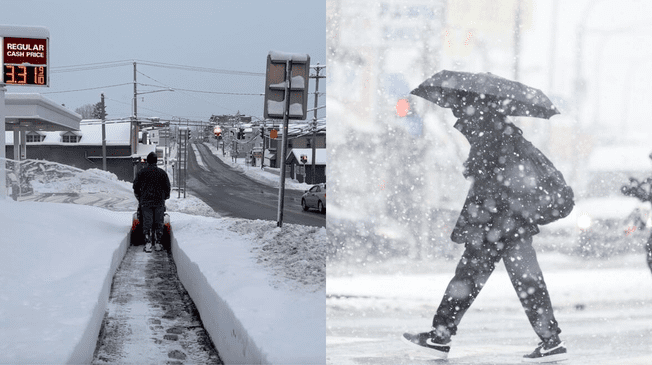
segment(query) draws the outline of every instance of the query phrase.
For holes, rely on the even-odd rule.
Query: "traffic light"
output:
[[[264,105],[264,117],[282,119],[284,116],[286,106],[285,93],[289,81],[290,81],[289,98],[289,108],[288,119],[294,119],[305,120],[307,112],[308,87],[310,63],[310,56],[307,54],[293,54],[280,52],[270,51],[268,55],[267,62]],[[291,68],[290,80],[287,77],[287,71],[288,61]]]
[[[402,122],[407,129],[410,134],[416,137],[421,136],[423,132],[423,122],[420,116],[414,109],[412,104],[408,98],[400,98],[397,102],[395,106],[396,110],[396,116],[401,118]]]
[[[244,130],[243,128],[239,128],[237,136],[237,139],[244,139]]]
[[[214,134],[216,138],[217,138],[221,137],[222,131],[220,127],[218,126],[216,126],[213,131]]]
[[[406,99],[399,99],[396,105],[396,114],[400,117],[404,117],[411,113],[411,107],[409,101]]]

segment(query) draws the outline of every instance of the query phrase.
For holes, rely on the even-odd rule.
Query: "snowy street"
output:
[[[363,269],[329,262],[327,297],[327,364],[431,364],[439,362],[407,347],[400,339],[402,332],[421,332],[428,331],[437,306],[454,271],[455,261],[435,260],[428,264],[410,266],[408,262],[399,260],[391,264],[372,266]],[[560,328],[570,356],[569,365],[622,364],[644,365],[652,363],[652,278],[641,254],[613,257],[608,260],[587,260],[547,252],[539,256]],[[447,364],[519,364],[524,354],[531,352],[539,341],[530,326],[510,283],[503,265],[499,264],[485,287],[460,324],[458,334],[454,336]]]
[[[0,201],[0,226],[3,254],[0,258],[0,328],[9,329],[0,333],[0,363],[91,363],[115,274],[129,247],[129,232],[136,203],[130,184],[117,180],[115,176],[98,170],[81,170],[40,161],[37,170],[45,172],[40,183],[34,182],[35,194],[25,201],[16,202],[9,199]],[[200,200],[191,195],[184,199],[172,198],[166,202],[172,228],[172,253],[179,280],[194,302],[204,327],[225,363],[282,363],[321,364],[325,363],[325,255],[327,238],[325,228],[287,224],[281,229],[272,221],[220,218]],[[148,352],[129,351],[129,363],[148,363]],[[163,355],[173,361],[180,361],[182,349],[170,347]],[[137,298],[140,293],[136,284],[126,297]],[[150,323],[144,322],[132,332],[148,331]]]
[[[188,173],[188,189],[222,216],[255,219],[276,220],[278,205],[278,176],[255,167],[230,162],[228,158],[224,158],[221,152],[216,150],[214,145],[205,144],[192,144],[193,148],[189,156]],[[301,198],[305,189],[309,189],[312,185],[294,183],[290,184],[292,180],[286,179],[288,183],[284,197],[284,223],[300,224],[321,227],[326,227],[326,215],[311,211],[305,212],[301,209]],[[246,160],[240,157],[240,163]],[[270,180],[270,176],[276,180]]]

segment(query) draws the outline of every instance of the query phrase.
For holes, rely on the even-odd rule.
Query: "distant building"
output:
[[[286,163],[289,167],[290,177],[301,183],[317,184],[326,182],[326,148],[317,148],[315,152],[315,172],[313,176],[312,161],[312,148],[293,148],[290,152],[286,160]]]

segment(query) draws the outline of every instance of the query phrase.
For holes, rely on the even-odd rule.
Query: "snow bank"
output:
[[[93,354],[115,271],[122,260],[128,244],[126,237],[130,227],[131,213],[115,212],[93,207],[64,204],[23,202],[19,203],[8,200],[0,200],[0,229],[2,236],[0,262],[0,355],[0,363],[90,363]]]
[[[180,280],[195,302],[205,327],[213,340],[223,360],[228,363],[317,364],[325,364],[325,292],[324,279],[325,259],[321,257],[321,268],[310,264],[321,251],[299,254],[308,264],[297,265],[304,268],[305,280],[300,279],[300,273],[286,274],[285,263],[281,262],[266,267],[258,264],[267,261],[274,261],[278,253],[287,249],[261,250],[264,245],[275,245],[264,232],[272,222],[258,221],[250,222],[240,219],[219,219],[170,213],[173,224],[173,252]],[[297,247],[306,242],[316,242],[305,246],[326,246],[325,231],[306,227],[314,231],[307,234],[271,234],[285,237],[282,241],[286,247]],[[285,227],[284,231],[296,232],[301,226]],[[243,236],[238,233],[248,229],[252,231],[251,235]]]

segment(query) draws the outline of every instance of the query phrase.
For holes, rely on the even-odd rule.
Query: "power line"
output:
[[[147,61],[142,61],[142,60],[137,63],[154,67],[168,68],[173,69],[179,69],[189,71],[225,74],[245,76],[265,76],[265,73],[254,72],[240,71],[211,68],[193,66],[172,64],[159,62]]]
[[[71,90],[59,91],[47,92],[43,92],[40,94],[51,94],[62,93],[75,92],[82,91],[95,90],[99,89],[115,87],[127,85],[131,85],[133,83],[122,83],[124,84],[120,84],[104,86],[90,88]]]
[[[104,65],[88,66],[84,67],[66,68],[61,69],[57,68],[54,68],[49,72],[54,73],[59,73],[72,72],[83,71],[101,69],[117,67],[126,66],[130,64],[128,63],[124,63],[120,64]]]
[[[54,67],[49,68],[51,73],[72,72],[91,70],[124,66],[130,65],[136,62],[141,65],[145,65],[154,67],[185,70],[188,71],[210,73],[224,74],[246,76],[265,76],[265,73],[242,71],[211,68],[195,66],[166,63],[142,60],[121,60],[117,61],[113,61],[93,63]]]

